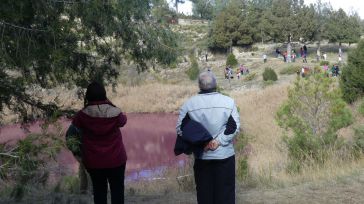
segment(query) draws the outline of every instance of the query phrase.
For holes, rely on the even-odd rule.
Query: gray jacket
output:
[[[220,144],[220,146],[214,151],[209,150],[203,153],[199,159],[209,160],[210,159],[224,159],[232,156],[235,154],[233,144],[233,139],[239,131],[240,127],[240,118],[234,100],[217,92],[213,92],[209,93],[201,93],[192,97],[181,107],[176,127],[177,135],[180,136],[182,135],[181,127],[186,119],[191,119],[201,123]]]

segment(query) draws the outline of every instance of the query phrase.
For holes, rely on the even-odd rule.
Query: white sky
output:
[[[363,20],[364,18],[364,1],[362,0],[322,0],[322,2],[327,2],[331,3],[332,7],[336,10],[337,10],[340,8],[342,8],[345,12],[350,13],[353,11],[356,11]],[[305,0],[305,2],[306,4],[313,3],[317,2],[317,0]]]
[[[356,11],[361,17],[363,20],[364,18],[364,0],[322,0],[322,2],[330,2],[332,6],[335,10],[338,10],[339,8],[343,8],[347,13],[352,11]],[[186,1],[184,4],[179,4],[179,12],[183,12],[185,14],[192,14],[192,2],[191,2],[187,0]],[[308,4],[317,2],[317,0],[305,0],[305,3]]]

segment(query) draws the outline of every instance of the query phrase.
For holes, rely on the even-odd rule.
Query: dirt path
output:
[[[349,177],[336,179],[338,181],[327,181],[312,183],[306,183],[294,186],[272,189],[248,188],[241,188],[238,190],[236,195],[238,204],[285,204],[293,203],[296,204],[339,204],[343,203],[348,204],[355,204],[364,203],[364,196],[363,192],[364,186],[364,173],[363,171],[356,175],[352,175]],[[173,203],[194,204],[196,203],[196,196],[194,192],[172,193],[164,195],[136,196],[126,197],[126,203],[145,204]]]
[[[328,181],[312,183],[306,183],[295,186],[285,187],[273,189],[247,188],[238,188],[236,196],[237,204],[313,204],[359,204],[364,203],[364,196],[363,192],[364,186],[364,173],[362,170],[359,174],[344,178],[340,178],[335,181]],[[130,204],[197,204],[195,192],[171,192],[164,194],[142,195],[126,195],[125,203]],[[4,199],[0,198],[0,204],[9,204],[13,203],[24,204],[48,204],[52,203],[63,204],[67,203],[72,204],[83,204],[92,203],[92,199],[91,195],[83,196],[76,195],[58,194],[54,194],[33,198],[27,198],[20,202],[15,202],[8,199]]]

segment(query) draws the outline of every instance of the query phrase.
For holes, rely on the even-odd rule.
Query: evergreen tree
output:
[[[343,97],[345,101],[349,102],[353,102],[357,99],[362,96],[364,96],[364,43],[363,39],[358,45],[358,47],[350,53],[349,53],[347,66],[343,68],[342,73],[341,81],[340,85],[343,93]]]
[[[360,37],[361,33],[360,28],[360,19],[359,17],[354,15],[352,16],[348,16],[343,9],[339,9],[338,11],[332,11],[329,15],[329,19],[326,26],[327,34],[327,39],[331,42],[338,42],[341,46],[341,43],[354,43],[358,41]]]
[[[226,49],[231,46],[244,46],[254,44],[252,43],[262,41],[287,42],[291,40],[297,41],[300,40],[308,41],[313,40],[318,29],[318,25],[316,16],[316,12],[313,6],[307,6],[303,4],[303,1],[291,0],[257,0],[253,1],[241,0],[236,0],[234,1],[230,1],[227,5],[215,18],[211,27],[210,40],[210,47]]]
[[[178,4],[180,3],[184,4],[182,3],[185,3],[185,0],[174,0],[174,5],[176,9],[176,13],[178,14]]]
[[[242,5],[238,4],[234,2],[227,5],[227,7],[223,9],[215,19],[211,26],[209,46],[213,48],[227,49],[233,45],[237,45],[239,41],[242,37],[241,33],[239,33],[239,29],[242,19]]]
[[[73,85],[84,87],[92,80],[97,80],[106,83],[115,83],[119,72],[117,67],[126,57],[138,64],[139,71],[145,70],[147,60],[156,60],[161,63],[172,63],[176,58],[176,46],[175,35],[169,30],[153,21],[150,17],[151,2],[143,0],[133,0],[117,1],[111,0],[67,1],[45,0],[4,0],[0,6],[0,31],[1,35],[0,42],[0,112],[6,106],[15,111],[22,113],[25,120],[31,106],[50,114],[58,107],[54,104],[44,104],[32,95],[30,88],[34,85],[38,85],[44,88],[50,88],[60,84]]]
[[[192,0],[193,4],[193,15],[203,19],[206,19],[211,20],[214,14],[214,10],[213,3],[211,0]]]
[[[152,0],[152,6],[151,13],[154,20],[158,23],[166,25],[171,22],[177,18],[177,14],[172,10],[170,9],[168,3],[167,4],[166,0]]]

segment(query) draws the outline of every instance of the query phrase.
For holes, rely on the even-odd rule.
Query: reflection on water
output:
[[[128,120],[126,126],[122,128],[123,140],[126,150],[128,158],[126,170],[126,181],[131,181],[141,179],[150,179],[162,177],[163,172],[169,167],[178,167],[183,166],[187,158],[184,156],[175,157],[173,151],[176,134],[175,129],[177,115],[169,113],[157,113],[143,114],[131,113],[127,114]],[[40,133],[42,122],[38,121],[27,125],[27,131],[18,124],[4,126],[0,128],[0,143],[14,143],[18,140],[24,138],[29,133]],[[71,154],[68,150],[62,150],[57,158],[57,174],[64,175],[76,174],[78,169],[78,164]],[[60,135],[64,138],[64,133],[71,120],[63,119],[59,121],[62,128]],[[51,127],[52,131],[58,130]]]
[[[139,180],[150,180],[163,179],[164,172],[166,171],[167,167],[168,166],[160,166],[153,169],[145,169],[138,171],[131,172],[126,176],[125,181],[128,182]]]
[[[164,177],[166,175],[164,175],[167,170],[172,167],[173,166],[162,165],[163,166],[158,166],[154,168],[137,170],[127,173],[126,178],[125,176],[125,181],[128,182],[140,180],[159,180],[168,179]],[[179,159],[178,158],[176,163],[172,164],[175,168],[182,168],[186,166],[187,157],[183,157]]]

